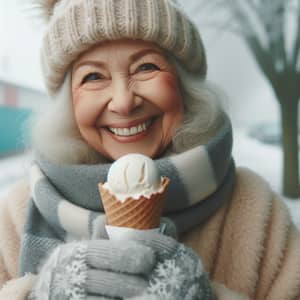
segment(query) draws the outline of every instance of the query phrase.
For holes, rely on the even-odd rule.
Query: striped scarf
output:
[[[46,258],[48,253],[60,244],[74,240],[103,238],[105,234],[105,215],[98,189],[98,182],[106,182],[110,164],[83,165],[57,164],[40,157],[31,165],[30,174],[31,196],[26,216],[24,233],[21,241],[20,271],[22,275],[28,272],[37,273],[38,265]],[[207,144],[201,145],[179,154],[168,156],[155,160],[161,176],[167,176],[171,181],[167,191],[163,212],[163,216],[170,218],[175,224],[179,234],[184,233],[205,220],[215,212],[226,200],[230,198],[235,176],[235,165],[231,154],[232,146],[232,127],[228,117],[224,125]]]

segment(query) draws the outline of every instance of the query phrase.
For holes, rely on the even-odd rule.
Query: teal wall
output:
[[[15,152],[22,151],[27,144],[28,146],[29,138],[29,133],[26,129],[26,122],[33,112],[29,109],[13,108],[10,107],[0,106],[0,155],[3,155]]]

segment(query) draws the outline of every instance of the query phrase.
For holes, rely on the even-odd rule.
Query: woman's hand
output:
[[[28,299],[46,300],[51,299],[67,300],[72,299],[76,300],[83,299],[111,299],[115,297],[128,298],[141,294],[147,287],[147,282],[145,278],[151,273],[156,261],[154,251],[149,247],[131,240],[121,242],[117,242],[108,240],[96,240],[92,241],[86,241],[67,243],[55,249],[42,268],[36,285]]]
[[[142,232],[136,234],[133,239],[142,244],[152,248],[155,252],[157,256],[157,262],[155,267],[148,278],[149,278],[147,289],[140,296],[129,299],[142,300],[208,300],[215,299],[212,292],[209,279],[205,271],[198,255],[190,248],[178,242],[171,237],[157,233],[149,232]]]
[[[209,300],[214,299],[211,291],[209,279],[204,271],[199,257],[193,250],[177,242],[173,237],[177,237],[175,227],[165,218],[161,224],[161,231],[165,234],[143,231],[137,232],[128,240],[117,241],[103,240],[85,241],[68,243],[56,248],[42,268],[36,285],[29,298],[41,300],[47,299],[72,300],[83,299],[90,300],[111,299],[115,298],[137,300],[184,300]]]

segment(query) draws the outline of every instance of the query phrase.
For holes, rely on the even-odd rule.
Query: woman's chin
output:
[[[133,153],[137,153],[145,155],[153,159],[157,157],[158,153],[159,152],[155,149],[151,149],[142,147],[132,147],[132,149],[118,149],[118,151],[109,153],[109,155],[110,159],[115,160],[116,160],[125,155]]]

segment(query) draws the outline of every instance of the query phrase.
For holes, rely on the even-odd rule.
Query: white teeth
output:
[[[143,123],[138,125],[139,126],[135,126],[128,128],[117,128],[107,127],[115,134],[121,136],[128,136],[135,135],[144,131],[151,125],[151,120],[147,120],[147,121]]]
[[[130,127],[130,135],[133,135],[138,133],[138,129],[136,127],[132,127],[131,129]]]

